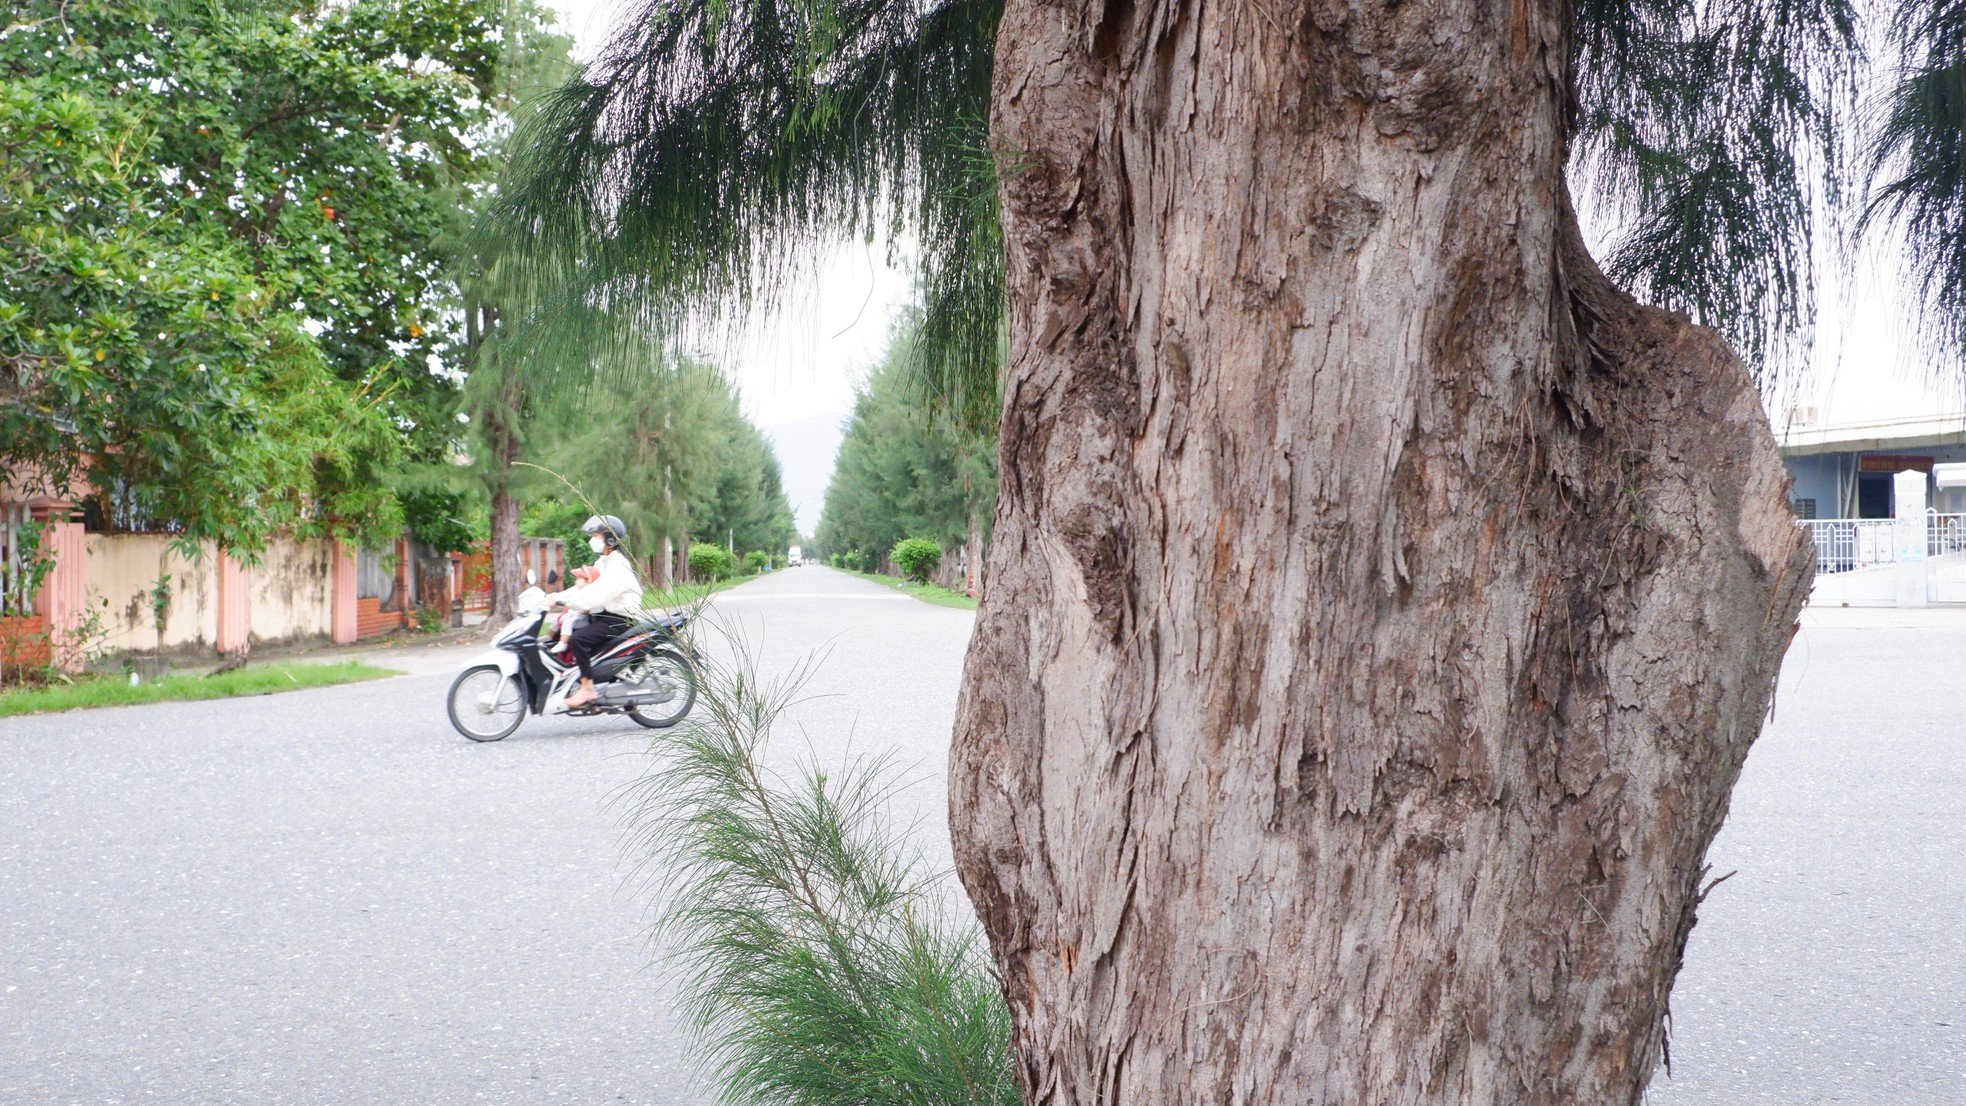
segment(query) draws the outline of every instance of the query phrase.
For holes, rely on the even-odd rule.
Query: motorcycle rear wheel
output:
[[[654,678],[660,679],[676,688],[678,696],[664,703],[632,708],[627,711],[628,716],[645,728],[659,729],[672,727],[684,719],[693,707],[697,694],[696,676],[693,667],[687,659],[673,650],[663,649],[653,654],[647,663],[655,667]],[[643,712],[661,710],[660,714]]]
[[[447,709],[451,723],[460,734],[476,742],[490,742],[500,740],[514,732],[523,721],[526,711],[525,697],[516,677],[508,677],[496,665],[482,665],[465,670],[454,680],[447,697]]]

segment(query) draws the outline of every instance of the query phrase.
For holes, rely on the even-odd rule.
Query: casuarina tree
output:
[[[680,319],[705,292],[786,271],[771,260],[834,229],[915,233],[932,289],[972,322],[1002,307],[1001,494],[951,763],[956,858],[1001,970],[1026,1097],[1033,1102],[1636,1102],[1664,1052],[1667,999],[1704,885],[1702,861],[1763,715],[1811,573],[1754,377],[1793,363],[1813,309],[1811,260],[1827,217],[1899,221],[1936,342],[1955,336],[1959,134],[1962,25],[1928,2],[1887,29],[1907,62],[1873,158],[1850,162],[1863,34],[1849,5],[1528,0],[1197,5],[1177,0],[914,5],[663,2],[651,5],[559,102],[520,211],[577,239],[656,321]],[[960,175],[945,143],[969,110],[986,115],[998,206],[953,219]],[[982,271],[1000,241],[1001,298],[964,299],[935,275]],[[1601,268],[1578,225],[1575,197],[1618,224]],[[966,395],[995,394],[938,351],[929,326],[922,359]]]
[[[1011,4],[999,42],[994,138],[1026,164],[1003,184],[1010,337],[1001,498],[951,766],[959,864],[1001,964],[1030,1093],[1050,1101],[1635,1102],[1662,1052],[1668,996],[1701,892],[1701,860],[1765,711],[1813,566],[1785,499],[1787,480],[1749,371],[1716,334],[1635,300],[1603,275],[1583,244],[1565,178],[1572,128],[1574,23],[1565,5],[1446,3],[1287,9]]]

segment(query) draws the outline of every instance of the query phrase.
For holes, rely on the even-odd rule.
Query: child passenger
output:
[[[576,620],[585,621],[579,612],[570,610],[562,613],[560,620],[559,637],[554,653],[565,653],[569,648],[571,636],[575,628]],[[573,568],[569,574],[580,584],[590,583],[599,577],[600,571],[598,567],[590,565]]]

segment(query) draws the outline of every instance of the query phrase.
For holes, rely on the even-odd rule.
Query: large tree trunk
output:
[[[959,868],[1000,962],[1029,1100],[1048,1103],[1634,1103],[1662,1054],[1667,998],[1700,893],[1702,860],[1764,712],[1812,570],[1784,498],[1786,480],[1749,375],[1715,335],[1635,302],[1604,280],[1582,246],[1563,180],[1570,87],[1567,3],[1242,3],[1009,0],[998,43],[994,135],[1002,165],[1011,323],[998,512],[955,742],[951,802]]]
[[[492,593],[491,608],[487,626],[499,629],[517,615],[516,600],[524,586],[521,579],[519,543],[519,510],[516,498],[507,482],[499,485],[491,497],[489,528],[489,553],[491,564]]]
[[[491,564],[492,595],[488,627],[501,628],[517,615],[516,599],[524,587],[520,563],[520,509],[513,487],[519,452],[517,425],[519,399],[516,395],[493,418],[489,431],[494,458],[489,513],[489,553]]]
[[[491,458],[485,477],[489,499],[488,538],[491,590],[487,627],[496,630],[516,616],[516,599],[522,588],[519,563],[520,513],[513,486],[520,449],[520,424],[525,398],[523,382],[510,366],[504,366],[493,398],[475,413]],[[480,357],[499,323],[497,310],[489,305],[468,301],[465,309],[467,361],[475,371],[481,370]]]

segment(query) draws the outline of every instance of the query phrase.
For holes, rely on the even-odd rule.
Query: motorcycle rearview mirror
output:
[[[528,568],[525,575],[526,583],[530,586],[535,586],[538,582],[538,575],[535,569]]]

